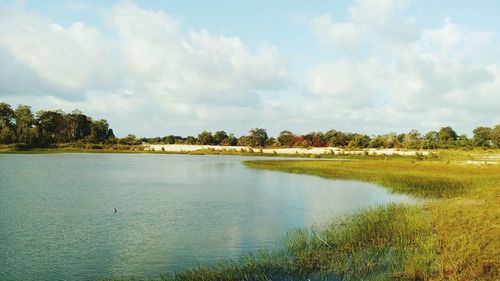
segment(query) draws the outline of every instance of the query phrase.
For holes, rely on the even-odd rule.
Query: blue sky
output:
[[[492,126],[500,122],[500,45],[498,41],[500,1],[452,1],[361,0],[357,1],[53,1],[0,1],[0,99],[15,105],[22,103],[31,104],[34,110],[43,108],[80,109],[94,116],[107,119],[119,135],[130,133],[148,136],[171,134],[195,134],[204,129],[226,131],[241,134],[253,127],[265,127],[274,135],[285,129],[302,133],[333,128],[354,132],[383,133],[393,131],[404,132],[414,128],[425,131],[451,125],[461,132],[469,134],[478,125]]]

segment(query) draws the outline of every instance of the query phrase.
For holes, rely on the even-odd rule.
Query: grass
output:
[[[409,235],[419,228],[416,243],[408,243],[408,239],[394,246],[396,248],[410,255],[399,259],[399,265],[391,270],[395,276],[405,279],[456,280],[500,280],[500,165],[468,165],[443,161],[364,160],[344,162],[332,161],[251,161],[246,163],[249,167],[321,176],[328,178],[357,179],[381,184],[394,191],[407,193],[422,197],[440,199],[430,201],[424,205],[415,207],[411,216],[407,218],[408,226],[382,220],[375,227],[386,229],[391,237],[400,237],[402,232]],[[384,212],[396,220],[400,220],[402,209],[391,207],[381,208],[377,216]],[[425,231],[412,221],[421,221],[423,217],[428,217],[428,225],[432,231]],[[371,252],[361,260],[366,262],[386,252],[382,249]],[[371,224],[366,221],[356,223],[363,233],[370,233]],[[333,269],[344,277],[350,278],[343,270]],[[353,265],[350,270],[359,270],[359,265]],[[359,236],[358,241],[363,244],[364,238]],[[365,242],[361,248],[370,249]]]

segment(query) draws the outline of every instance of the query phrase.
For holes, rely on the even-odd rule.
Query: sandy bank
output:
[[[261,152],[265,154],[287,154],[291,155],[296,154],[313,155],[332,154],[336,155],[351,154],[364,154],[368,153],[370,155],[396,155],[413,156],[419,153],[426,155],[430,153],[427,151],[414,151],[391,149],[371,149],[349,150],[333,147],[300,148],[266,148],[264,149],[252,148],[244,146],[224,146],[202,145],[188,145],[166,144],[144,144],[145,150],[155,151],[176,152],[191,152],[203,150],[231,151],[244,152]]]

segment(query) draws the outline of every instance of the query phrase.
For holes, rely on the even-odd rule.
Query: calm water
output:
[[[213,262],[222,259],[233,258],[262,247],[278,247],[284,233],[293,228],[319,224],[338,214],[352,212],[362,207],[389,202],[412,201],[409,197],[391,194],[376,185],[351,181],[333,181],[316,177],[248,169],[239,162],[249,157],[210,156],[96,154],[51,154],[45,155],[0,155],[0,280],[80,280],[122,275],[144,278],[183,269],[196,264]],[[112,211],[116,206],[118,213]]]

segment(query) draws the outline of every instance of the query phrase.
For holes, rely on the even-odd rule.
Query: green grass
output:
[[[285,250],[272,252],[262,252],[237,261],[199,267],[164,278],[166,280],[372,280],[498,280],[500,265],[500,165],[481,166],[460,164],[459,160],[468,159],[463,155],[449,155],[442,161],[416,161],[410,158],[405,159],[342,161],[259,160],[244,162],[248,166],[254,168],[313,175],[328,178],[362,180],[381,184],[396,192],[408,193],[416,196],[436,199],[420,205],[407,205],[395,204],[364,210],[354,215],[338,219],[320,229],[300,229],[289,232],[284,240]]]
[[[245,257],[238,261],[229,261],[210,266],[201,266],[170,276],[162,276],[159,280],[201,280],[205,281],[234,280],[356,280],[364,279],[385,280],[393,278],[424,279],[431,275],[437,268],[436,256],[434,252],[436,240],[432,233],[432,227],[428,216],[419,211],[418,207],[400,204],[392,204],[387,206],[368,209],[355,215],[337,219],[321,229],[299,229],[289,232],[284,240],[284,249],[277,251],[261,251]],[[109,279],[112,280],[128,280],[127,278]]]

